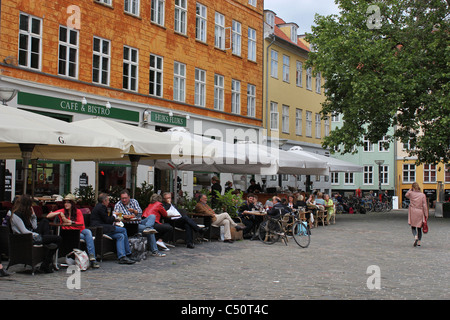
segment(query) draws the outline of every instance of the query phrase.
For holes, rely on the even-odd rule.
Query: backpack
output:
[[[131,258],[138,261],[145,260],[146,260],[147,256],[147,249],[146,251],[147,245],[147,237],[144,237],[140,235],[134,235],[136,236],[129,237],[129,242],[131,253]]]
[[[74,248],[73,251],[66,255],[66,263],[69,265],[76,265],[81,271],[85,271],[89,268],[90,264],[89,258],[86,252],[79,249]]]

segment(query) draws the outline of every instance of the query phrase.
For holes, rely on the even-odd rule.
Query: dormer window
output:
[[[267,13],[266,11],[266,23],[270,25],[273,29],[275,22],[275,14],[272,12],[268,11]]]
[[[292,25],[291,28],[291,41],[295,43],[297,43],[297,28],[298,30],[297,26]]]

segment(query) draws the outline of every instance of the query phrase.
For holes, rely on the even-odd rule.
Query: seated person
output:
[[[114,208],[114,212],[119,213],[123,215],[128,215],[139,216],[142,214],[142,210],[137,200],[131,198],[128,190],[125,189],[121,191],[120,195],[120,199],[121,200],[116,203]]]
[[[211,217],[211,221],[213,226],[224,226],[225,232],[224,238],[225,238],[224,242],[231,243],[234,241],[231,238],[231,227],[234,227],[238,231],[245,229],[245,227],[242,227],[236,224],[229,215],[228,213],[216,214],[207,203],[207,195],[203,194],[199,197],[199,201],[194,209],[197,213],[206,215]]]
[[[64,208],[53,212],[51,212],[47,215],[47,219],[50,219],[59,216],[61,223],[66,223],[70,224],[75,223],[81,226],[63,226],[62,229],[65,230],[80,230],[80,240],[84,240],[86,244],[86,248],[89,256],[89,259],[93,268],[99,268],[100,266],[96,259],[95,247],[93,238],[91,230],[85,227],[84,218],[81,210],[77,209],[75,204],[76,198],[72,194],[68,194],[64,199]]]
[[[250,233],[255,225],[256,220],[256,216],[248,214],[244,214],[245,211],[250,211],[255,210],[256,212],[255,202],[255,198],[254,194],[250,193],[247,196],[247,200],[239,207],[238,211],[238,215],[242,222],[245,226],[245,228],[243,232],[244,236]]]
[[[42,219],[38,224],[36,216],[32,207],[32,200],[30,196],[25,194],[19,197],[16,201],[11,211],[10,224],[11,229],[14,234],[32,234],[33,244],[43,244],[45,249],[45,254],[44,259],[40,266],[39,270],[45,273],[53,273],[53,268],[52,263],[54,254],[55,254],[62,241],[61,237],[57,235],[52,235],[50,231],[49,221],[46,219]]]
[[[109,195],[105,193],[101,193],[98,197],[98,201],[97,205],[93,209],[91,215],[91,226],[95,227],[99,226],[103,227],[103,233],[107,235],[116,241],[117,255],[119,264],[134,264],[136,261],[130,258],[132,252],[130,248],[129,243],[127,232],[125,228],[115,225],[116,221],[119,218],[114,214],[108,216],[107,206],[109,205]]]
[[[164,208],[162,202],[162,196],[158,194],[153,194],[150,199],[150,203],[144,211],[142,215],[142,219],[149,218],[151,219],[146,220],[146,226],[151,227],[151,220],[154,224],[153,227],[157,232],[159,237],[156,243],[159,248],[164,251],[169,251],[167,242],[172,238],[173,228],[170,224],[161,222],[161,218],[167,218],[168,216],[167,212]],[[149,217],[154,215],[154,222],[153,217]]]
[[[262,189],[259,183],[257,185],[255,179],[251,179],[250,181],[250,185],[247,190],[247,193],[257,193],[262,192]]]
[[[275,218],[279,218],[280,216],[290,212],[289,208],[288,208],[284,205],[283,204],[281,198],[277,196],[275,196],[272,198],[273,206],[270,210],[269,208],[268,215],[269,215]]]
[[[322,192],[318,192],[317,197],[315,200],[315,203],[318,207],[318,209],[323,211],[326,209],[324,208],[325,202],[323,198],[323,194]]]
[[[163,206],[166,211],[173,222],[175,227],[181,228],[186,231],[185,235],[185,239],[187,248],[194,248],[193,238],[193,234],[192,230],[201,234],[203,234],[209,228],[205,227],[199,227],[196,222],[189,217],[183,212],[176,207],[176,206],[172,204],[172,196],[170,192],[164,192],[162,198],[163,196]]]

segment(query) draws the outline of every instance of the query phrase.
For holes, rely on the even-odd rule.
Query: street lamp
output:
[[[0,100],[2,103],[2,104],[6,106],[7,105],[6,103],[10,101],[15,97],[18,92],[18,90],[17,89],[9,88],[0,88]]]
[[[375,160],[375,162],[378,166],[379,178],[379,191],[381,194],[381,184],[382,178],[381,169],[381,165],[385,164],[384,163],[384,160]]]

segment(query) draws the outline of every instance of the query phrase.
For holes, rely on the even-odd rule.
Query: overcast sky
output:
[[[282,19],[287,22],[296,22],[299,26],[298,34],[303,34],[306,32],[311,32],[311,27],[314,23],[314,17],[316,13],[323,15],[338,14],[338,8],[334,0],[264,0],[264,8],[272,10]]]

